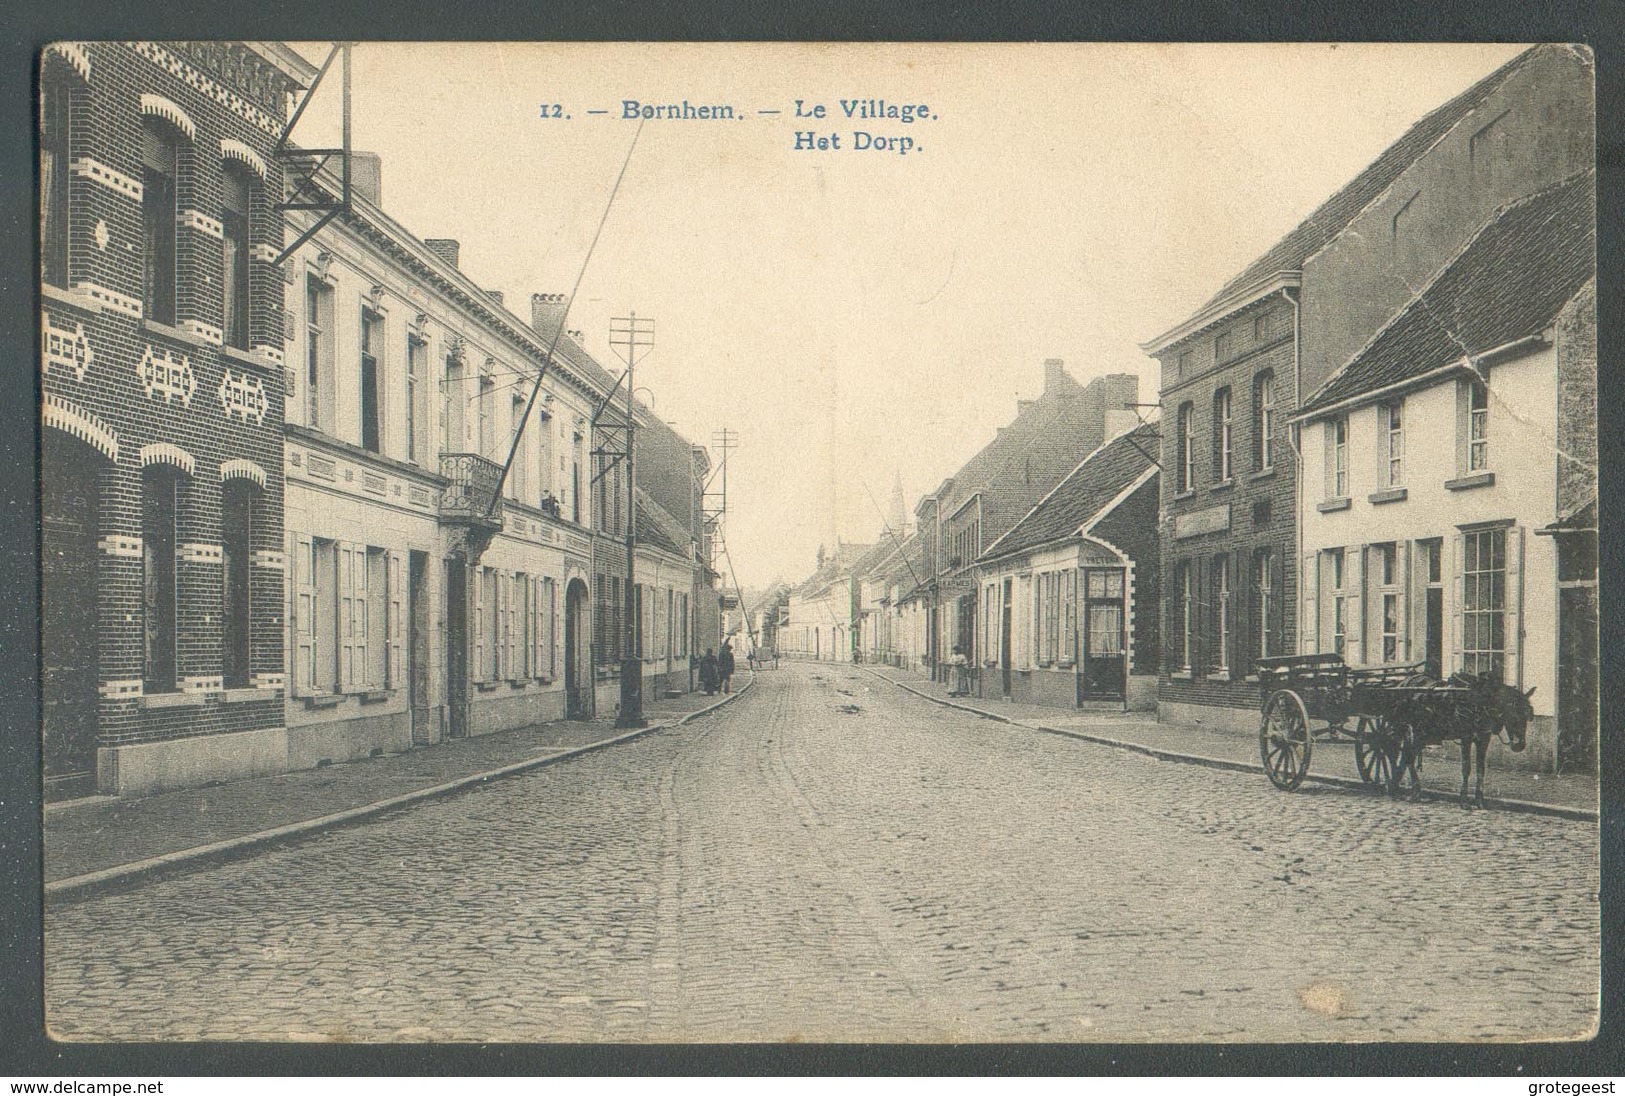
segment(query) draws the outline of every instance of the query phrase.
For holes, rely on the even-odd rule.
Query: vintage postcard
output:
[[[40,58],[40,413],[46,1026],[62,1042],[296,1041],[502,1043],[1496,1042],[1588,1039],[1600,1021],[1594,60],[1581,45],[833,45],[59,41]]]

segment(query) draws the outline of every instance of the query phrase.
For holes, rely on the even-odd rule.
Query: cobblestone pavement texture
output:
[[[942,700],[1038,726],[1076,732],[1154,749],[1253,765],[1261,771],[1257,735],[1177,723],[1158,723],[1153,712],[1106,710],[1081,711],[985,699],[949,697],[949,686],[922,675],[884,666],[864,666],[864,670]],[[1484,784],[1485,796],[1595,812],[1598,808],[1598,782],[1594,773],[1541,774],[1513,764],[1505,744],[1492,739]],[[1453,796],[1460,790],[1460,759],[1456,743],[1426,747],[1422,769],[1423,781],[1428,790]],[[1358,779],[1351,737],[1336,741],[1317,739],[1312,750],[1310,775]]]
[[[729,706],[692,724],[123,893],[52,904],[47,913],[46,986],[49,1027],[60,1039],[236,1039],[557,1041],[1478,1040],[1586,1035],[1597,1017],[1599,916],[1596,826],[1561,819],[1403,802],[1329,786],[1283,795],[1255,775],[1176,764],[941,709],[851,668],[786,666]]]
[[[44,829],[46,882],[51,882],[329,815],[542,756],[554,755],[627,733],[614,727],[613,716],[587,721],[557,721],[509,731],[444,742],[436,746],[256,779],[129,799],[110,798],[63,805],[47,811]],[[645,711],[650,722],[676,719],[716,703],[722,698],[697,692],[673,699],[648,700]]]

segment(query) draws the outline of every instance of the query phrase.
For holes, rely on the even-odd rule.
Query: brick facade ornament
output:
[[[62,430],[92,446],[115,462],[118,458],[119,446],[117,435],[105,422],[52,392],[46,392],[43,399],[42,418],[43,425]]]
[[[60,372],[71,372],[76,381],[82,382],[95,357],[82,324],[76,322],[71,329],[56,323],[48,313],[42,313],[41,368],[42,373],[49,372],[53,367]]]
[[[237,458],[221,462],[219,470],[219,476],[222,482],[234,479],[245,479],[256,484],[260,488],[266,488],[267,476],[263,467],[251,460]]]
[[[178,396],[184,407],[189,405],[197,383],[187,355],[181,354],[178,361],[167,348],[157,353],[149,344],[142,358],[137,364],[136,371],[148,398],[161,394],[168,405]]]
[[[196,139],[196,127],[189,115],[172,101],[163,96],[152,93],[143,93],[140,98],[140,108],[143,115],[159,117],[173,125],[191,141]]]
[[[264,159],[251,148],[244,143],[235,139],[223,138],[220,142],[221,155],[223,160],[235,160],[244,164],[264,181],[268,179],[268,168]]]
[[[142,447],[139,453],[139,463],[143,467],[155,464],[168,464],[179,468],[189,475],[195,474],[195,458],[189,453],[174,444],[159,442]]]
[[[238,374],[227,368],[217,389],[224,412],[228,419],[237,413],[246,424],[251,415],[257,425],[261,424],[269,407],[269,400],[259,379],[245,372]]]

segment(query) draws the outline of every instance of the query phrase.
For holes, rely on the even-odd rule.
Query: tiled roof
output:
[[[639,488],[637,494],[636,527],[639,542],[655,546],[678,555],[687,555],[688,536],[670,515]]]
[[[1362,210],[1378,197],[1440,139],[1540,51],[1565,48],[1557,45],[1538,45],[1522,53],[1462,93],[1423,117],[1354,179],[1325,202],[1256,261],[1226,283],[1195,315],[1199,315],[1239,290],[1279,271],[1301,269],[1305,261],[1350,225]],[[1336,141],[1336,134],[1325,134],[1326,141]]]
[[[1433,370],[1540,332],[1595,274],[1595,190],[1593,174],[1588,171],[1503,208],[1482,227],[1453,261],[1303,405],[1307,412],[1418,377]]]
[[[1156,424],[1146,424],[1113,438],[1089,455],[1039,503],[981,556],[984,561],[1064,540],[1097,518],[1115,499],[1152,466],[1160,445]]]

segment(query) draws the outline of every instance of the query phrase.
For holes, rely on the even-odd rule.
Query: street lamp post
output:
[[[642,702],[642,662],[636,649],[637,629],[642,607],[636,580],[636,552],[635,403],[635,363],[654,342],[654,320],[647,318],[638,318],[634,312],[631,316],[611,319],[610,344],[626,365],[626,448],[628,499],[626,538],[626,615],[620,681],[621,704],[616,723],[617,728],[640,728],[646,726]]]

